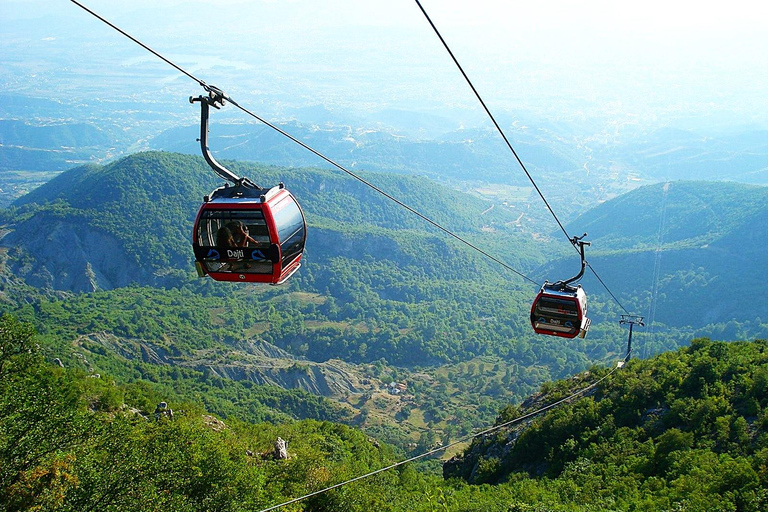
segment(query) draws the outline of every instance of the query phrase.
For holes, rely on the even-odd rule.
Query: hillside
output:
[[[633,509],[633,504],[643,503],[644,510],[657,510],[676,505],[686,510],[760,510],[767,496],[768,418],[768,344],[764,341],[727,343],[698,339],[690,347],[647,360],[634,360],[603,383],[588,396],[558,407],[526,424],[478,438],[463,454],[443,466],[446,478],[458,477],[473,483],[504,483],[509,486],[531,477],[551,479],[553,489],[568,483],[581,503],[601,510],[609,501],[619,510]],[[600,369],[597,373],[543,386],[541,394],[532,398],[519,407],[507,407],[496,421],[499,425],[565,396],[608,371]]]
[[[190,286],[203,295],[231,294],[252,307],[254,292],[258,308],[245,320],[234,323],[278,346],[317,361],[335,358],[364,363],[384,357],[390,362],[432,363],[449,360],[460,360],[485,354],[504,355],[520,343],[510,333],[523,329],[530,287],[507,282],[490,263],[357,182],[326,170],[263,168],[234,163],[232,170],[267,183],[285,179],[305,209],[310,229],[304,267],[287,288],[236,287],[193,278],[188,236],[198,204],[196,199],[214,188],[211,172],[205,173],[200,159],[181,155],[144,152],[103,167],[91,166],[70,170],[17,202],[17,209],[7,211],[8,231],[1,243],[7,249],[9,273],[35,287],[80,292],[115,289],[131,284],[158,286]],[[476,198],[415,177],[370,174],[371,181],[402,198],[407,203],[476,242],[510,250],[509,263],[522,267],[543,257],[533,241],[511,231],[504,225],[511,215]],[[288,303],[278,306],[292,321],[271,322],[263,301],[286,296]],[[580,359],[577,348],[569,356]],[[437,311],[453,318],[446,321]],[[497,288],[506,288],[500,298]]]
[[[768,235],[768,188],[727,182],[670,182],[640,188],[597,206],[566,226],[571,233],[588,232],[592,245],[587,252],[587,259],[628,308],[660,323],[676,327],[686,324],[700,330],[699,334],[731,339],[765,335],[764,319],[768,318],[768,305],[751,300],[749,311],[744,310],[744,299],[754,293],[753,280],[768,271],[768,262],[764,256],[764,241]],[[571,259],[549,265],[543,272],[572,275],[577,263]],[[601,285],[588,272],[584,282],[587,289],[600,289]]]
[[[554,409],[523,428],[476,439],[463,456],[445,465],[446,481],[412,463],[315,496],[294,505],[295,510],[399,511],[486,511],[533,510],[586,512],[615,510],[760,511],[768,496],[767,399],[768,379],[766,342],[724,344],[696,339],[689,348],[645,361],[634,361],[602,383],[592,395]],[[4,315],[0,325],[0,510],[78,511],[92,509],[136,510],[231,511],[260,510],[365,474],[404,459],[402,453],[356,429],[326,421],[260,422],[217,419],[195,401],[168,400],[167,409],[155,409],[164,396],[161,387],[148,381],[119,385],[107,375],[90,375],[46,363],[30,327]],[[506,421],[600,378],[609,370],[593,369],[592,374],[548,384],[521,408],[506,407],[497,421]],[[274,457],[276,438],[287,441],[287,460]],[[424,453],[431,445],[422,443],[418,453]]]
[[[79,167],[63,173],[15,202],[19,209],[12,211],[8,217],[11,230],[2,240],[2,245],[10,249],[12,271],[34,286],[76,291],[114,288],[136,282],[160,285],[169,283],[173,276],[186,275],[190,259],[186,252],[187,240],[196,211],[193,198],[200,197],[212,187],[204,187],[204,167],[190,156],[180,160],[161,155],[139,154],[104,167],[93,165]],[[23,256],[25,264],[17,263]],[[195,173],[201,178],[195,182]]]

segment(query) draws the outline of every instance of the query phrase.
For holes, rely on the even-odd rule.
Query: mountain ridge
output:
[[[40,285],[65,286],[74,281],[52,279],[50,265],[66,265],[66,260],[53,251],[49,255],[43,247],[51,242],[36,243],[28,237],[28,233],[41,233],[41,224],[56,222],[56,231],[78,233],[78,241],[86,250],[76,252],[77,268],[63,274],[78,274],[75,290],[106,289],[136,281],[143,284],[168,285],[191,271],[190,232],[199,201],[216,186],[216,181],[200,157],[150,152],[133,155],[104,166],[88,165],[65,172],[15,202],[18,214],[14,233],[6,235],[4,245],[16,252],[26,248],[29,255],[47,260],[33,269],[33,282]],[[428,233],[432,228],[395,205],[380,197],[362,184],[329,171],[258,167],[234,162],[230,168],[242,175],[258,175],[276,183],[283,173],[302,204],[310,220],[329,226],[363,225],[424,230]],[[474,216],[487,209],[487,204],[475,197],[447,189],[423,179],[377,175],[372,180],[408,201],[414,207],[433,215],[438,222],[451,225],[454,230],[478,229],[482,224]],[[108,259],[115,262],[116,271],[92,267],[95,276],[87,276],[85,265],[101,247],[123,248],[125,255],[111,254]],[[511,213],[493,212],[482,221],[502,225],[511,218]],[[87,243],[89,232],[101,233],[93,243]],[[29,273],[24,265],[16,265],[14,272]],[[126,268],[126,276],[113,275],[120,267]],[[78,218],[74,225],[68,226],[67,216]]]

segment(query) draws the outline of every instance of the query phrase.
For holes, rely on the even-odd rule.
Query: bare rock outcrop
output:
[[[40,212],[19,223],[0,240],[0,247],[8,248],[8,263],[12,272],[31,286],[38,288],[77,292],[89,292],[127,286],[132,283],[147,284],[161,284],[157,276],[128,256],[121,241],[103,229],[95,228],[77,217],[62,218],[47,212]]]

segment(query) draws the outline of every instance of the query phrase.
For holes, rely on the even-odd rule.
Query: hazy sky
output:
[[[495,108],[513,111],[523,109],[570,117],[582,115],[645,117],[649,119],[692,116],[722,117],[733,123],[768,125],[768,37],[760,3],[753,1],[710,1],[648,0],[641,2],[545,0],[536,2],[473,0],[422,0],[424,6],[480,90]],[[357,109],[394,107],[435,109],[439,105],[476,106],[476,102],[413,0],[165,0],[84,0],[84,4],[212,83],[225,78],[233,81],[229,88],[267,103],[323,104]],[[73,47],[92,65],[114,63],[143,73],[153,58],[67,0],[3,0],[1,35],[25,20],[41,20],[25,32],[31,40],[44,40],[58,48]],[[1,49],[23,58],[29,47],[6,40]],[[164,84],[179,79],[170,68],[165,71]],[[45,52],[29,54],[29,60],[46,60]],[[73,31],[92,44],[84,45],[70,36]]]
[[[496,27],[518,31],[547,26],[549,37],[556,37],[560,29],[613,32],[629,39],[638,35],[652,35],[671,41],[683,34],[705,37],[722,34],[737,38],[756,36],[765,39],[765,22],[763,4],[755,0],[734,0],[727,2],[708,0],[648,0],[633,3],[610,0],[542,0],[535,2],[484,0],[422,0],[422,4],[441,28],[456,27]],[[216,28],[233,23],[255,23],[255,30],[266,7],[281,10],[293,17],[300,10],[308,12],[317,24],[423,27],[424,21],[415,2],[411,0],[133,0],[129,2],[115,2],[111,0],[82,0],[83,4],[109,18],[119,17],[127,12],[142,11],[150,18],[155,11],[173,8],[176,21],[202,17]],[[4,0],[0,18],[4,21],[38,17],[44,14],[76,16],[79,9],[69,0]]]
[[[543,0],[536,2],[485,0],[422,0],[422,5],[445,26],[509,26],[509,21],[518,17],[530,20],[540,19],[557,26],[583,26],[588,29],[613,27],[620,31],[655,32],[659,31],[726,32],[736,35],[751,31],[757,33],[764,32],[763,3],[753,0],[733,0],[726,3],[712,0],[648,0],[636,3],[619,2],[612,0]],[[298,8],[316,12],[327,12],[329,17],[317,22],[327,22],[334,19],[344,23],[362,23],[378,25],[421,25],[421,19],[415,15],[418,9],[414,1],[405,0],[136,0],[122,3],[111,0],[82,0],[83,4],[106,16],[142,9],[148,14],[158,7],[175,7],[181,18],[199,16],[198,5],[214,9],[222,20],[232,19],[235,10],[238,17],[257,17],[263,5],[281,6],[292,10]],[[5,20],[36,17],[45,12],[59,14],[71,13],[76,7],[69,0],[3,0],[4,7],[0,15]]]

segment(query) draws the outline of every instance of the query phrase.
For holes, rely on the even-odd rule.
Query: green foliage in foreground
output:
[[[536,477],[526,471],[510,473],[497,485],[472,485],[459,480],[443,481],[405,466],[283,508],[292,511],[535,511],[652,510],[764,510],[768,497],[768,440],[766,436],[767,346],[765,342],[727,344],[698,341],[688,350],[633,364],[613,377],[593,396],[550,412],[520,436],[518,445],[527,447],[528,464],[543,461],[548,476]],[[46,364],[38,353],[31,328],[5,315],[0,322],[0,510],[82,511],[89,510],[257,511],[391,464],[394,453],[353,428],[327,422],[303,421],[278,425],[231,422],[225,429],[192,403],[170,404],[176,412],[172,418],[144,417],[123,407],[122,389],[104,377],[97,379]],[[278,462],[268,455],[277,436],[287,439],[291,459]],[[504,461],[486,458],[477,467],[490,480]],[[568,392],[568,382],[547,385],[544,390],[556,395]],[[636,415],[649,401],[658,403],[663,413]],[[510,408],[501,419],[513,416]]]
[[[686,510],[765,510],[768,497],[768,341],[723,343],[698,338],[688,348],[644,361],[632,361],[629,366],[613,375],[594,395],[555,409],[523,430],[512,433],[506,432],[476,442],[465,454],[461,464],[453,464],[447,473],[476,483],[514,481],[533,475],[544,475],[557,481],[569,483],[582,502],[600,504],[612,499],[619,510],[662,510],[679,506]],[[522,411],[510,406],[497,421],[505,422],[517,417]],[[565,383],[544,387],[564,395],[567,390]]]
[[[173,418],[154,419],[124,409],[121,393],[132,394],[134,388],[118,388],[105,378],[95,379],[44,363],[33,342],[31,329],[6,315],[0,326],[0,508],[4,510],[191,510],[254,510],[304,491],[306,485],[322,485],[329,478],[359,473],[381,465],[389,453],[375,446],[360,432],[338,424],[310,421],[277,426],[237,424],[222,429],[195,404],[179,404]],[[292,461],[281,463],[260,454],[269,452],[278,435],[286,439],[291,447]]]

